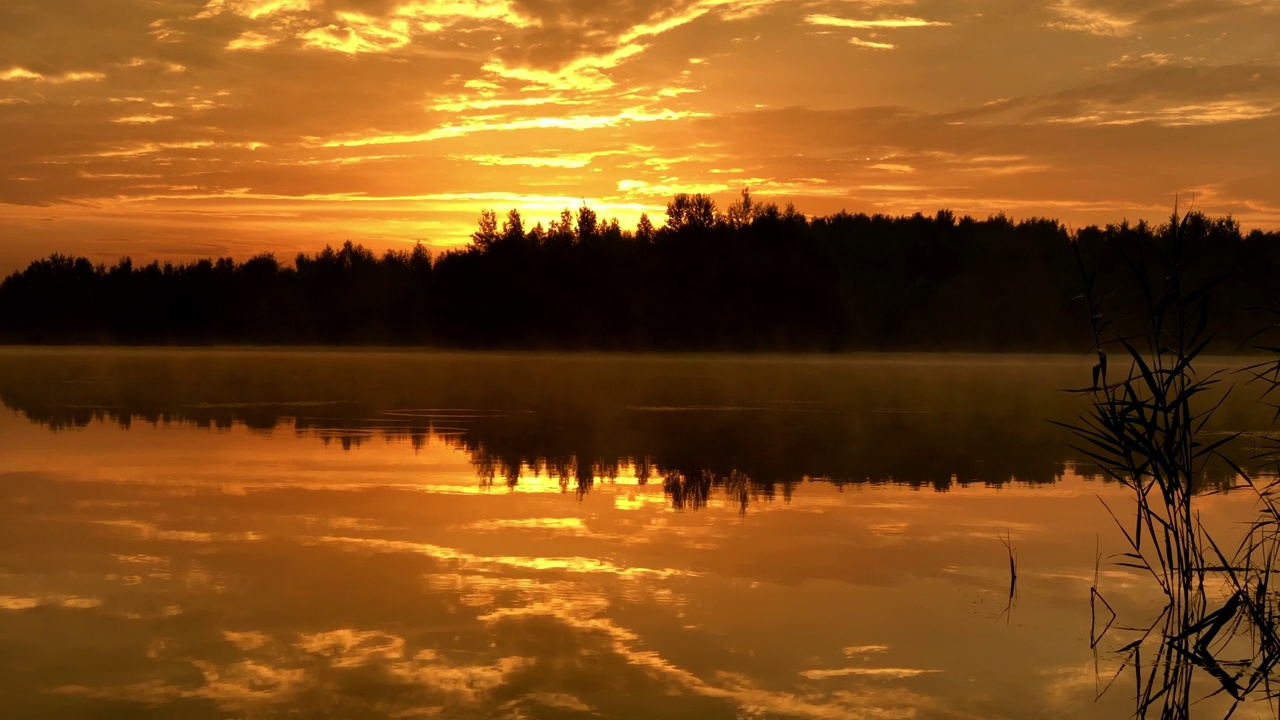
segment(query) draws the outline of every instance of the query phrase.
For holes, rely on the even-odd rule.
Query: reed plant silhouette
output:
[[[1225,451],[1242,436],[1239,432],[1211,433],[1205,429],[1233,390],[1226,370],[1200,371],[1199,362],[1220,324],[1212,315],[1215,292],[1229,277],[1190,266],[1192,213],[1179,217],[1176,210],[1168,227],[1153,236],[1122,238],[1116,249],[1126,271],[1115,288],[1104,288],[1078,244],[1076,255],[1093,333],[1096,358],[1090,387],[1076,391],[1088,398],[1088,408],[1071,427],[1078,441],[1073,448],[1096,463],[1104,474],[1131,489],[1132,506],[1127,513],[1106,506],[1128,544],[1116,564],[1145,571],[1159,586],[1168,602],[1154,622],[1138,631],[1137,639],[1121,647],[1122,669],[1132,668],[1136,687],[1136,717],[1188,718],[1193,701],[1192,682],[1197,667],[1216,681],[1211,695],[1229,695],[1228,717],[1247,699],[1275,700],[1269,682],[1280,655],[1276,626],[1275,595],[1270,582],[1280,544],[1280,507],[1276,502],[1277,484],[1261,485]],[[1201,522],[1195,499],[1207,490],[1208,467],[1214,462],[1225,464],[1236,477],[1235,487],[1253,489],[1263,510],[1235,551],[1227,553]],[[1111,609],[1095,582],[1090,601]]]

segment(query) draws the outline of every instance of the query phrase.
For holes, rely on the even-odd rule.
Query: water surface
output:
[[[257,351],[33,350],[0,353],[0,698],[16,717],[98,717],[921,718],[1130,717],[1135,710],[1132,671],[1118,652],[1161,607],[1150,580],[1107,560],[1124,542],[1099,500],[1124,508],[1125,492],[1074,460],[1064,433],[1047,422],[1080,410],[1068,392],[1089,376],[1085,359],[1032,357],[676,358]],[[1204,496],[1205,519],[1225,528],[1253,512],[1247,495]],[[1244,402],[1226,407],[1223,427],[1261,429],[1269,418]],[[1124,622],[1101,635],[1089,598],[1095,583]],[[1018,579],[1012,597],[1004,536],[1017,551]],[[1194,704],[1195,717],[1220,717],[1221,697]],[[1271,707],[1252,702],[1237,717],[1271,717]]]

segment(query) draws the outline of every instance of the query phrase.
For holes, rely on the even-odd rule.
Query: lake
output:
[[[17,718],[433,718],[1122,718],[1134,716],[1140,665],[1128,649],[1158,617],[1163,598],[1147,574],[1115,564],[1125,542],[1103,502],[1123,517],[1129,495],[1070,450],[1071,434],[1056,426],[1084,408],[1066,389],[1088,384],[1088,358],[1019,356],[681,357],[433,354],[408,351],[0,349],[0,702]],[[1235,492],[1198,497],[1205,522],[1227,532],[1257,511],[1252,496]],[[1266,430],[1272,416],[1241,392],[1209,430]],[[1228,705],[1207,674],[1191,681],[1192,717],[1221,717]],[[1275,717],[1267,702],[1246,702],[1235,717]],[[1091,598],[1094,586],[1117,616],[1112,616]],[[1006,541],[1017,555],[1014,587]]]

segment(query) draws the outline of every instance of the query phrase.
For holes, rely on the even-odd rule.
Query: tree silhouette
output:
[[[717,218],[715,203],[711,197],[703,194],[697,194],[691,195],[683,193],[677,195],[667,204],[667,228],[677,233],[689,229],[696,231],[704,231],[714,226]]]
[[[498,229],[496,215],[492,209],[481,210],[477,229],[472,235],[473,245],[482,252],[489,250],[498,239]]]
[[[646,212],[642,213],[638,221],[637,228],[635,234],[635,239],[642,243],[649,243],[653,241],[656,231]]]
[[[468,348],[643,350],[832,351],[901,349],[1078,351],[1089,343],[1079,311],[1068,301],[1080,292],[1075,249],[1121,297],[1137,291],[1123,282],[1126,254],[1167,242],[1169,225],[1125,222],[1070,231],[1055,220],[958,217],[948,210],[899,217],[845,213],[808,218],[793,207],[758,201],[747,190],[722,214],[708,195],[679,194],[671,200],[661,229],[643,215],[632,233],[614,219],[604,220],[586,203],[528,231],[518,210],[509,211],[501,224],[494,210],[484,210],[468,247],[433,257],[422,245],[380,256],[354,242],[295,257],[291,266],[266,253],[238,263],[228,258],[141,265],[126,257],[110,267],[56,253],[0,282],[0,339],[7,342],[102,343],[248,343],[397,344]],[[1213,300],[1225,325],[1218,349],[1233,349],[1254,330],[1247,309],[1275,305],[1280,293],[1280,233],[1255,231],[1244,236],[1234,219],[1192,214],[1186,221],[1188,265],[1193,276],[1227,276]]]

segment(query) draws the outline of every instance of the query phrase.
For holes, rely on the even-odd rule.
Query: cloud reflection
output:
[[[532,557],[510,556],[481,556],[454,549],[431,544],[405,541],[354,537],[327,536],[318,538],[317,542],[390,552],[403,552],[423,554],[437,559],[459,563],[464,566],[479,567],[495,566],[540,571],[556,571],[574,573],[595,573],[606,574],[628,579],[645,577],[668,578],[678,576],[697,576],[694,572],[670,568],[625,567],[606,560],[587,557]]]

